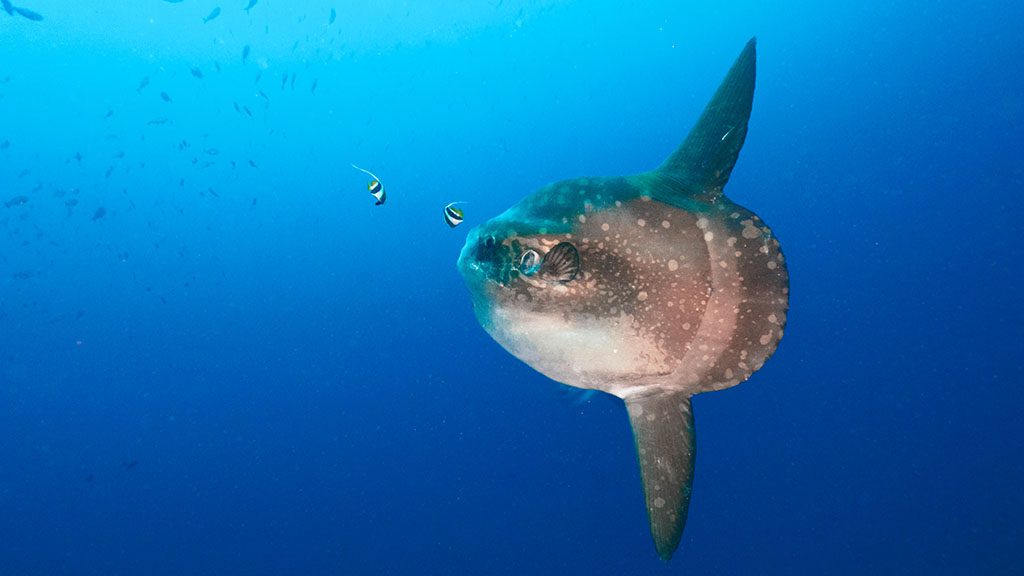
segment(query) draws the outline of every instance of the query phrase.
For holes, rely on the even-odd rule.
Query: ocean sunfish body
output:
[[[678,546],[686,519],[693,475],[695,440],[690,398],[697,393],[728,388],[746,380],[766,362],[782,338],[788,305],[788,274],[778,241],[760,217],[731,201],[722,193],[746,136],[755,83],[755,40],[751,38],[683,144],[657,170],[632,176],[572,179],[548,185],[471,232],[457,264],[472,295],[475,314],[486,331],[508,351],[544,375],[566,385],[610,393],[625,401],[635,438],[651,529],[658,554],[667,561]]]

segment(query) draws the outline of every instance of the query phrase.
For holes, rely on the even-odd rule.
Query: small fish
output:
[[[9,0],[0,0],[0,5],[1,3],[3,8],[8,14],[13,16],[14,12],[14,8]]]
[[[287,83],[289,77],[289,73],[285,72],[282,78],[281,85],[281,90],[284,90]]]
[[[454,228],[463,222],[464,218],[464,213],[460,208],[456,208],[454,205],[462,202],[452,202],[445,206],[444,211],[444,219],[450,228]]]
[[[101,207],[97,208],[92,217],[91,220],[94,221],[100,220],[106,216],[107,212],[105,207]]]
[[[147,76],[140,80],[140,81],[136,89],[137,92],[140,92],[150,84],[150,78]]]
[[[311,87],[311,94],[315,95],[318,85],[318,79],[314,79],[314,80]]]
[[[253,113],[252,112],[248,107],[243,105],[242,107],[244,111],[250,118],[253,117]]]
[[[248,160],[248,164],[253,168],[258,168],[257,164],[252,160],[250,160],[252,159]]]
[[[111,118],[114,113],[113,109],[108,109],[108,111],[107,112],[103,118],[106,119]]]
[[[294,90],[296,78],[296,73],[293,72],[291,76],[290,86],[292,90]]]
[[[221,12],[221,8],[218,6],[213,9],[209,14],[209,15],[202,20],[204,24],[218,17]]]
[[[264,99],[265,100],[269,101],[269,97],[266,94],[266,93],[261,90],[257,90],[257,96]]]
[[[214,63],[215,71],[219,74],[221,71],[221,67],[218,62],[215,61]]]
[[[29,202],[29,198],[26,196],[20,195],[13,197],[5,203],[5,207],[9,208],[17,206],[21,206]]]
[[[201,70],[197,67],[191,67],[190,71],[192,75],[193,76],[198,79],[202,79],[204,76]]]
[[[13,7],[13,10],[20,15],[30,20],[35,21],[43,21],[43,16],[37,13],[27,9],[19,7]]]
[[[259,71],[256,76],[255,81],[254,79],[254,84],[258,84],[260,81],[262,77],[262,71]]]
[[[209,189],[208,187],[208,192],[213,196],[218,198],[220,197],[218,193],[211,187]]]
[[[245,64],[250,54],[251,49],[249,45],[245,45],[242,50],[242,63]]]
[[[378,177],[369,171],[352,164],[352,167],[368,175],[372,178],[368,185],[369,192],[373,195],[376,200],[375,205],[379,206],[384,204],[386,200],[386,194],[383,185]]]
[[[241,110],[236,100],[234,103],[233,101],[233,105],[236,112],[241,113]]]
[[[171,97],[165,92],[161,92],[160,94],[160,98],[165,102],[170,103],[173,101]]]
[[[258,2],[258,0],[249,0],[248,4],[247,5],[244,9],[247,13],[254,7],[255,7]]]
[[[329,21],[328,24],[330,25],[334,23],[336,19],[336,10],[332,7],[330,11]]]

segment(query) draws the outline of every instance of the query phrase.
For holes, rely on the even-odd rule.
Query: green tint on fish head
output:
[[[563,181],[543,188],[470,233],[458,265],[472,294],[475,312],[482,326],[504,348],[541,373],[563,384],[608,392],[625,400],[636,442],[652,534],[659,555],[667,560],[679,544],[688,509],[695,453],[691,395],[731,387],[749,378],[774,352],[783,334],[788,308],[788,274],[778,239],[759,217],[722,193],[746,137],[755,81],[755,41],[749,41],[685,141],[658,169],[634,176]]]

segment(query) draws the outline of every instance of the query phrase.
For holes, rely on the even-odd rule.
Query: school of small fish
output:
[[[235,94],[235,100],[228,99],[235,114],[247,119],[261,119],[276,97],[275,91],[296,90],[297,85],[307,95],[316,96],[319,88],[325,88],[313,74],[301,77],[296,70],[275,71],[267,67],[267,59],[261,55],[257,43],[245,43],[240,49],[241,66],[255,67],[253,85],[246,90]],[[133,83],[134,90],[144,101],[157,103],[148,108],[153,114],[138,121],[149,130],[173,130],[180,96],[185,101],[195,98],[179,86],[173,90],[165,82],[169,72],[161,68],[144,75]],[[128,189],[120,190],[123,200],[111,203],[112,198],[98,200],[76,188],[49,184],[57,207],[67,217],[86,221],[98,226],[136,208]],[[20,235],[22,246],[32,245],[33,239],[24,234],[22,223],[31,223],[28,215],[46,205],[43,180],[26,186],[25,193],[9,193],[0,198],[0,226],[7,228],[10,239]],[[132,155],[131,148],[106,154],[104,159],[86,149],[71,154],[66,160],[69,165],[83,167],[103,162],[97,169],[106,182],[117,182],[120,176],[145,168],[146,162]],[[177,152],[191,155],[191,165],[198,170],[229,165],[231,170],[259,170],[259,164],[252,158],[233,158],[207,142],[194,143],[182,137],[175,145]],[[260,10],[259,0],[248,0],[229,10],[217,5],[196,23],[213,27],[243,11],[249,17]],[[222,68],[218,61],[204,63],[188,63],[179,70],[170,72],[172,79],[176,74],[189,75],[198,86],[217,81]],[[367,190],[377,206],[382,206],[388,201],[388,191],[383,180],[371,171],[352,164],[353,168],[368,177]],[[11,0],[0,0],[0,9],[9,16],[35,22],[44,21],[42,15],[30,9],[14,5]],[[445,225],[455,229],[466,217],[460,202],[448,202],[441,209]],[[231,201],[233,195],[220,193],[214,186],[204,186],[193,193],[212,202]],[[120,108],[105,104],[96,116],[104,120],[121,118]],[[339,19],[339,12],[332,7],[321,22],[325,30]],[[12,276],[20,281],[38,277],[40,271],[22,270]],[[18,143],[4,138],[0,143],[0,154],[5,154]],[[40,177],[23,168],[16,178],[28,180]],[[187,178],[175,178],[179,189],[189,189]],[[267,86],[266,78],[272,75],[281,81],[272,88]],[[44,231],[34,224],[36,241],[44,238]],[[257,206],[257,197],[253,196],[245,200],[250,209]],[[183,0],[163,0],[167,4],[188,6]],[[10,75],[0,78],[0,87],[11,82]],[[269,34],[269,25],[262,25],[263,34]],[[126,261],[128,256],[119,252],[120,261]],[[293,52],[300,46],[299,41],[294,41]],[[116,134],[108,134],[107,139],[117,138]]]

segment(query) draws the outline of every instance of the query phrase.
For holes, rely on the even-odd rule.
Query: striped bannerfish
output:
[[[445,206],[444,211],[444,217],[445,221],[449,227],[454,228],[463,222],[464,214],[462,210],[453,206],[459,202],[452,202]]]
[[[369,171],[352,164],[352,167],[370,176],[372,179],[368,186],[369,191],[376,199],[375,205],[379,206],[384,204],[386,200],[386,194],[382,183],[378,177]]]

